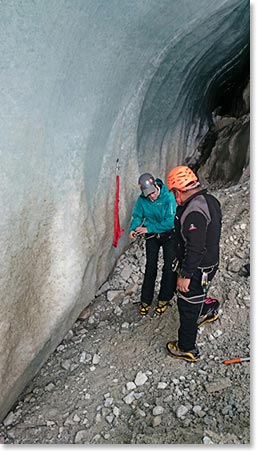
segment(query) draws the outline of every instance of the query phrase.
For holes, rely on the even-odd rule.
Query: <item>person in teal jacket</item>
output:
[[[141,194],[138,198],[133,209],[132,218],[129,229],[129,236],[132,241],[139,235],[145,235],[146,253],[146,262],[144,278],[141,293],[140,314],[145,315],[149,312],[153,299],[158,265],[158,261],[160,246],[163,250],[163,263],[161,283],[155,312],[159,315],[165,312],[168,306],[169,302],[172,298],[176,289],[176,272],[172,272],[172,263],[175,257],[175,240],[174,221],[176,210],[176,201],[173,193],[169,191],[166,185],[158,178],[155,179],[151,173],[144,173],[139,178],[138,183],[141,190]]]

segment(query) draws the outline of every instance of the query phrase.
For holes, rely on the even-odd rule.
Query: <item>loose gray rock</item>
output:
[[[177,418],[179,418],[183,417],[187,414],[188,410],[188,408],[186,406],[182,405],[177,409],[176,414]]]
[[[135,394],[133,390],[132,392],[130,392],[126,397],[125,395],[124,401],[126,404],[130,404],[134,401],[135,397]]]
[[[120,290],[114,290],[116,291],[111,290],[107,292],[107,300],[111,302],[119,299],[124,295],[124,292]]]
[[[88,434],[87,430],[81,430],[77,432],[74,439],[74,443],[77,444],[82,444],[87,443],[87,440]]]
[[[10,411],[8,415],[5,418],[3,422],[4,426],[8,426],[12,425],[12,424],[15,420],[16,416],[13,411]]]
[[[67,360],[69,359],[62,361],[61,363],[61,367],[66,370],[68,371],[70,369],[72,361],[71,363],[71,360]]]
[[[160,425],[162,421],[161,416],[155,416],[153,419],[152,425],[154,426],[152,427],[156,427]]]
[[[136,376],[135,381],[134,381],[137,386],[140,386],[145,384],[145,383],[148,379],[147,375],[141,371],[139,371]]]
[[[153,411],[153,415],[155,416],[162,415],[164,411],[164,408],[161,406],[157,406],[155,407],[154,407]]]
[[[45,390],[50,391],[54,390],[55,386],[53,383],[49,383],[45,388]]]
[[[94,354],[92,361],[93,365],[97,365],[100,361],[101,358],[98,354]]]
[[[227,389],[228,388],[231,386],[231,380],[228,378],[220,378],[215,381],[207,384],[205,384],[205,390],[209,393],[211,393]]]
[[[128,382],[126,385],[127,390],[134,390],[136,388],[136,384],[133,382]]]
[[[208,436],[204,436],[206,437],[203,437],[203,444],[208,445],[214,444],[214,443]]]
[[[157,388],[162,390],[166,388],[168,384],[165,382],[159,382],[157,386]]]

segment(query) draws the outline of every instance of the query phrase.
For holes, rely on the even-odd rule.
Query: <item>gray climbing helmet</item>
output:
[[[149,173],[143,173],[139,178],[138,183],[139,187],[144,195],[146,197],[151,194],[155,192],[155,178]]]

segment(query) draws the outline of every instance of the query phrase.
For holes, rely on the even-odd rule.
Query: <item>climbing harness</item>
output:
[[[202,271],[201,285],[203,289],[204,294],[205,293],[207,292],[208,284],[209,283],[208,280],[208,273],[204,271]]]
[[[208,275],[212,272],[217,265],[216,263],[215,265],[214,265],[207,267],[198,267],[202,273],[201,284],[201,285],[203,289],[203,293],[206,295],[209,285]]]
[[[178,293],[179,298],[180,298],[188,302],[193,304],[202,303],[205,301],[206,295],[204,292],[203,294],[190,297],[187,297],[182,294],[183,293],[179,291],[179,295]]]
[[[156,237],[156,234],[153,234],[147,237],[145,235],[145,240],[148,240]]]
[[[157,233],[145,234],[145,240],[152,239],[152,238],[163,239],[170,239],[170,237],[176,232],[174,231],[176,230],[172,229],[165,232],[159,233]]]
[[[172,262],[172,265],[171,266],[172,272],[176,272],[178,271],[179,261],[177,257],[176,256]]]

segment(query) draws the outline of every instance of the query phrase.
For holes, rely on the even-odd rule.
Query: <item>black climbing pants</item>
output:
[[[163,250],[163,258],[164,262],[162,270],[162,275],[158,300],[164,301],[168,301],[173,297],[176,287],[177,273],[172,271],[172,262],[175,256],[175,235],[174,230],[157,235],[145,234],[146,242],[146,260],[145,273],[141,293],[141,301],[150,305],[153,299],[158,266],[158,261],[160,246]]]
[[[202,271],[198,268],[191,280],[189,287],[189,292],[185,293],[177,292],[178,295],[177,302],[180,320],[180,325],[178,333],[178,345],[181,350],[188,351],[195,349],[196,345],[197,329],[198,329],[197,322],[199,315],[205,314],[205,309],[210,308],[204,304],[207,293],[204,293],[201,283],[202,277]],[[208,283],[212,280],[217,270],[217,264],[208,273]]]

